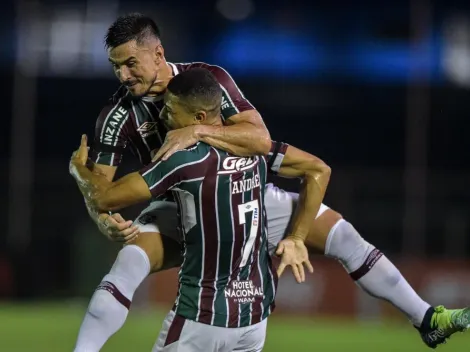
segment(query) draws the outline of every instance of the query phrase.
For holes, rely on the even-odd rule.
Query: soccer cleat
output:
[[[434,349],[439,345],[447,342],[445,341],[457,332],[462,332],[469,328],[470,328],[470,307],[465,308],[463,309],[449,310],[442,306],[438,306],[436,307],[431,307],[426,314],[422,324],[420,328],[417,328],[420,333],[422,339],[427,346]]]

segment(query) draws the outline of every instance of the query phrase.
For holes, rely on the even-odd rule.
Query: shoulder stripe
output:
[[[122,97],[110,111],[106,117],[105,121],[104,121],[100,137],[100,142],[104,144],[115,146],[117,143],[119,134],[128,118],[129,114],[127,110],[123,108],[121,104]]]
[[[168,177],[174,173],[181,168],[200,163],[204,162],[209,156],[210,154],[210,150],[204,157],[204,158],[194,161],[180,165],[172,170],[171,172],[167,174],[157,182],[150,187],[148,188],[151,190],[157,186]],[[160,160],[157,164],[145,172],[142,176],[143,177],[153,170],[159,165],[163,162],[161,161]]]
[[[238,115],[239,111],[239,110],[232,100],[230,95],[226,89],[221,83],[220,86],[223,92],[223,96],[229,101],[230,105],[230,107],[234,109]],[[222,106],[224,102],[222,100]]]
[[[100,142],[103,142],[105,130],[106,129],[106,125],[108,121],[109,118],[118,107],[119,106],[122,99],[121,97],[118,101],[109,112],[106,117],[103,123],[102,132],[101,130],[100,138]]]

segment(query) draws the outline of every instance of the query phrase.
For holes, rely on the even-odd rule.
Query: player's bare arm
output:
[[[116,172],[117,167],[115,166],[102,165],[91,163],[88,166],[92,172],[98,176],[104,177],[106,179],[111,182],[113,179]],[[103,230],[103,226],[102,226],[107,219],[110,215],[106,213],[102,213],[96,208],[85,198],[85,203],[89,214],[92,219],[97,224],[101,231]]]
[[[166,160],[175,152],[195,144],[198,140],[235,155],[240,156],[267,155],[271,147],[271,139],[268,131],[260,114],[243,95],[231,76],[223,69],[217,66],[207,66],[206,68],[212,72],[219,82],[224,92],[224,100],[222,102],[222,114],[224,122],[224,126],[213,126],[207,125],[191,126],[168,132],[164,143],[153,159],[154,161],[160,159]]]
[[[255,110],[248,110],[235,115],[226,120],[225,125],[217,127],[211,126],[196,126],[195,132],[198,140],[229,152],[234,155],[241,156],[263,155],[267,153],[271,145],[271,139],[268,131],[260,114]]]
[[[317,157],[292,146],[288,146],[286,153],[277,174],[282,177],[292,178],[296,177],[301,179],[302,186],[299,195],[299,202],[293,220],[289,236],[297,238],[303,241],[307,238],[311,224],[311,216],[318,213],[328,185],[331,173],[330,167],[323,161]]]
[[[136,204],[150,200],[152,196],[148,187],[140,174],[136,172],[127,175],[114,182],[110,181],[101,175],[94,173],[87,168],[86,163],[88,155],[86,136],[82,136],[80,148],[73,154],[70,164],[70,172],[75,179],[81,191],[87,202],[97,209],[104,211],[111,211],[121,209]]]
[[[297,177],[302,179],[302,183],[301,190],[299,194],[299,202],[296,208],[289,234],[284,240],[279,243],[276,254],[281,256],[281,263],[278,269],[278,275],[281,276],[286,266],[291,266],[296,280],[300,283],[305,280],[304,264],[311,273],[313,270],[308,258],[308,251],[304,243],[310,230],[311,222],[311,214],[317,214],[319,210],[325,194],[329,181],[331,171],[327,164],[320,159],[312,155],[289,145],[285,151],[285,155],[279,168],[278,174],[283,177]]]
[[[154,161],[159,159],[166,160],[175,152],[188,147],[194,144],[198,141],[202,141],[215,147],[226,151],[238,156],[247,156],[267,154],[271,145],[271,140],[270,135],[259,113],[255,110],[248,110],[233,116],[225,122],[225,126],[217,126],[203,125],[191,126],[168,132],[164,143],[155,156]]]
[[[127,221],[118,213],[111,214],[103,212],[91,203],[85,198],[85,204],[89,215],[99,228],[100,232],[111,240],[118,242],[129,242],[137,238],[139,231],[138,226],[132,226],[132,220]],[[95,175],[102,177],[111,182],[116,174],[117,166],[112,166],[92,163],[88,166]]]

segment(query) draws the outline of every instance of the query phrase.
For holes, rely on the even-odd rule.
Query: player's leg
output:
[[[316,219],[313,228],[306,242],[309,247],[322,251],[327,256],[339,260],[350,276],[365,292],[374,297],[386,300],[403,312],[419,331],[424,342],[430,347],[435,347],[454,333],[468,328],[470,324],[470,309],[448,310],[443,307],[432,307],[419,296],[392,262],[379,250],[363,239],[353,226],[348,222],[340,218],[338,213],[329,209]]]
[[[268,319],[267,318],[262,321],[256,324],[247,327],[241,328],[242,330],[241,336],[239,341],[237,345],[233,350],[239,352],[257,352],[262,351],[265,343],[266,335],[267,323]]]
[[[342,218],[340,214],[330,209],[322,207],[322,211],[314,219],[312,216],[313,225],[306,242],[307,246],[314,251],[319,251],[326,256],[334,258],[340,261],[352,279],[366,292],[370,295],[388,301],[405,314],[414,325],[421,328],[423,339],[437,327],[449,331],[450,325],[456,325],[461,329],[470,323],[469,313],[464,310],[455,311],[452,319],[441,319],[442,323],[453,320],[454,324],[438,326],[430,321],[437,321],[438,316],[449,317],[452,311],[435,309],[421,299],[394,265],[375,247],[363,239],[353,226]],[[297,194],[286,192],[272,186],[266,188],[265,203],[268,219],[268,237],[270,244],[270,249],[273,250],[286,231],[298,198]],[[274,222],[275,226],[271,227],[271,222]]]
[[[167,315],[164,321],[157,340],[151,352],[177,352],[181,351],[190,352],[229,352],[233,351],[239,341],[242,330],[241,328],[226,328],[213,326],[192,321],[184,318],[175,314],[174,311],[170,311]]]
[[[111,271],[105,276],[92,297],[78,336],[75,351],[98,351],[111,336],[122,327],[127,317],[134,293],[149,273],[177,266],[181,263],[181,255],[180,246],[177,240],[177,231],[176,208],[172,204],[153,204],[142,212],[136,220],[136,224],[141,227],[141,232],[136,240],[130,245],[124,246],[119,253]],[[172,237],[162,236],[157,232],[161,228]]]
[[[353,280],[367,293],[378,298],[386,299],[407,315],[414,325],[420,326],[430,305],[422,300],[410,286],[398,270],[380,251],[363,239],[350,223],[342,219],[340,214],[328,208],[315,218],[312,217],[313,225],[306,242],[309,249],[340,261]],[[269,187],[266,191],[265,201],[268,219],[268,235],[271,243],[271,237],[277,241],[280,236],[279,231],[288,230],[279,225],[275,228],[278,232],[271,236],[270,218],[270,211],[274,214],[276,221],[280,223],[282,216],[282,208],[286,208],[286,218],[290,217],[299,196],[294,193],[285,192],[275,187]],[[293,208],[284,206],[278,199],[288,199]],[[275,248],[276,242],[272,242],[269,247]]]

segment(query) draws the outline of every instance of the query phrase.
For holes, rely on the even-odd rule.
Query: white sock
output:
[[[331,230],[328,236],[325,252],[326,256],[332,257],[340,261],[357,285],[370,295],[388,301],[405,314],[408,318],[415,326],[419,327],[430,305],[421,299],[395,266],[376,248],[364,240],[351,224],[344,220],[340,220]]]
[[[99,351],[108,339],[121,328],[127,317],[129,309],[134,293],[143,280],[146,278],[150,270],[150,264],[149,259],[144,250],[135,245],[127,245],[119,253],[115,262],[109,273],[105,276],[92,297],[80,329],[74,352],[95,352]]]

